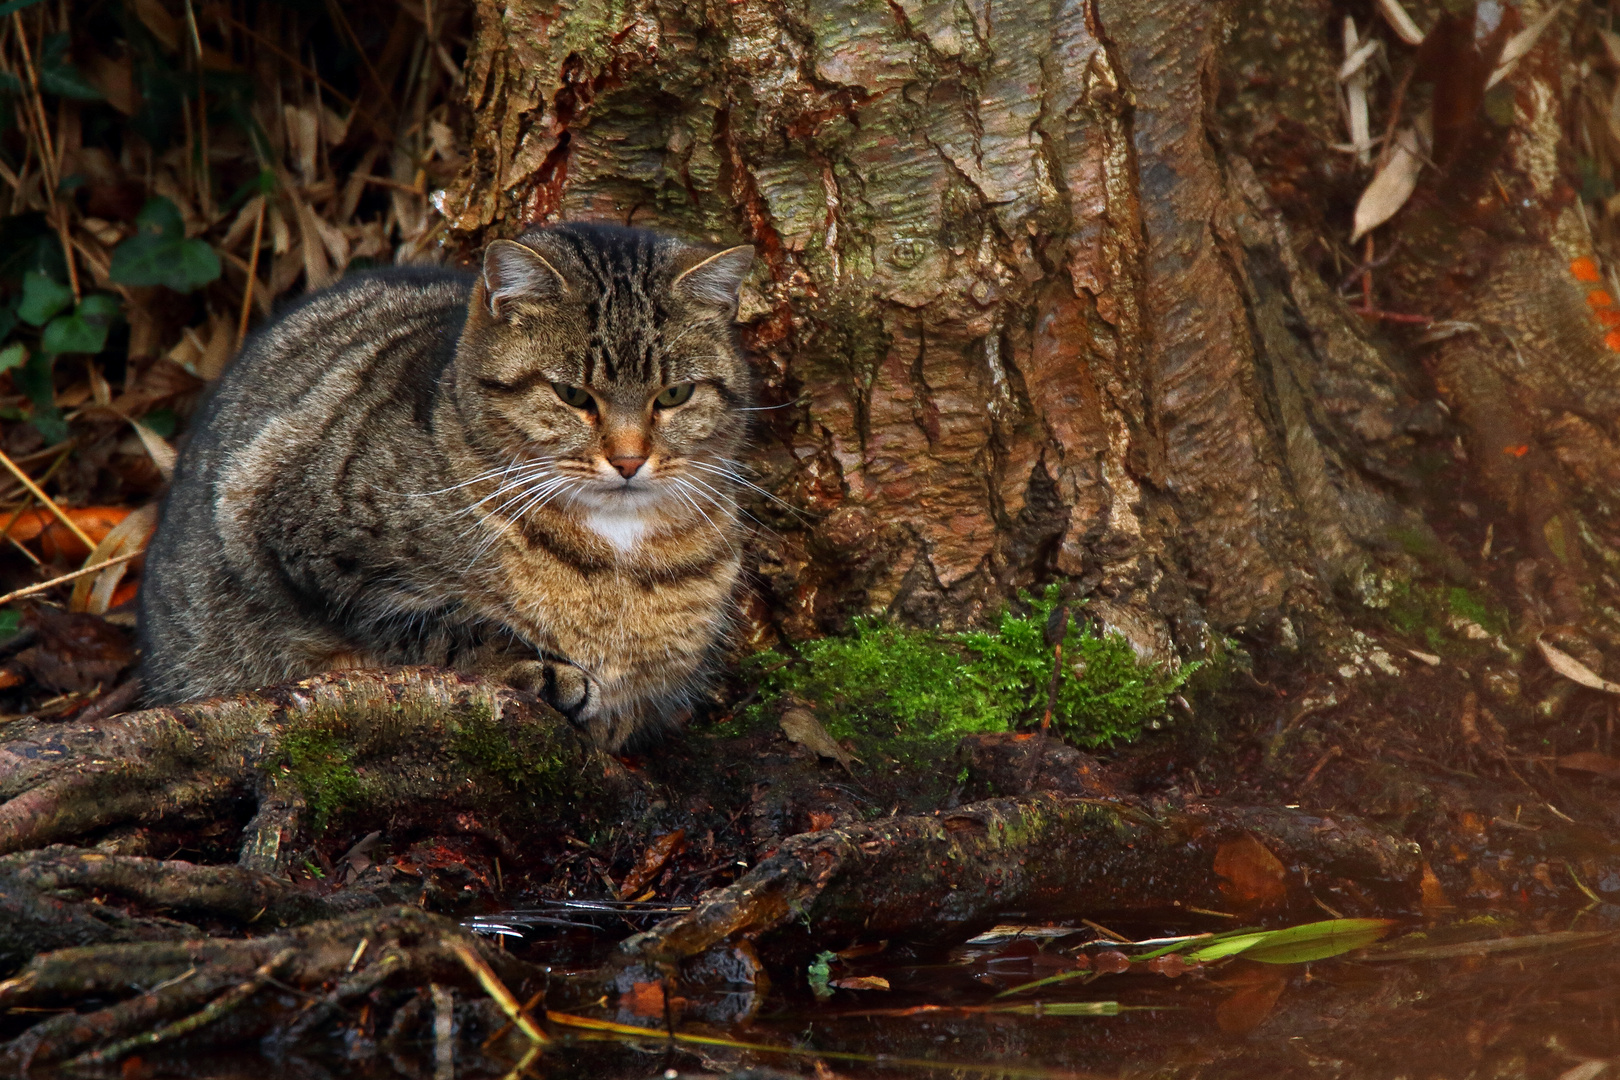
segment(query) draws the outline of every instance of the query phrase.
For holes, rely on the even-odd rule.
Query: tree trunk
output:
[[[462,237],[478,242],[540,221],[590,219],[637,223],[760,249],[762,270],[743,306],[746,340],[758,356],[765,394],[757,457],[764,484],[804,513],[773,515],[758,541],[760,609],[792,636],[824,630],[851,612],[886,610],[915,622],[963,625],[1044,575],[1074,578],[1102,616],[1144,646],[1201,649],[1211,629],[1286,648],[1334,640],[1349,600],[1377,601],[1381,580],[1468,572],[1432,528],[1420,452],[1445,454],[1461,434],[1469,456],[1439,485],[1451,500],[1459,478],[1501,504],[1561,606],[1543,621],[1569,623],[1605,588],[1568,553],[1581,529],[1565,496],[1596,484],[1539,439],[1540,417],[1565,362],[1520,339],[1518,370],[1507,342],[1480,332],[1426,360],[1448,398],[1448,417],[1406,325],[1380,327],[1337,296],[1352,199],[1372,171],[1328,146],[1346,139],[1335,102],[1340,12],[1325,0],[1269,4],[1191,0],[820,0],[728,3],[480,1],[467,73],[474,155],[441,205]],[[1519,123],[1466,166],[1529,199],[1515,241],[1557,272],[1588,242],[1565,229],[1571,202],[1545,152],[1560,141],[1571,30],[1555,23],[1514,77]],[[1376,307],[1431,306],[1456,248],[1446,236],[1413,235],[1399,272],[1381,273]],[[1506,246],[1428,316],[1465,320],[1516,256]],[[1495,407],[1505,402],[1534,451],[1505,479]],[[1398,227],[1425,205],[1455,212],[1457,172],[1428,174]],[[1568,401],[1561,438],[1598,453],[1582,424],[1612,433],[1615,409],[1583,412]],[[1411,57],[1367,3],[1350,5],[1360,27],[1388,38],[1397,69]],[[1585,387],[1614,365],[1597,331],[1586,345]],[[1474,369],[1497,370],[1512,394],[1481,389]],[[1267,157],[1279,130],[1294,137],[1297,158]],[[1405,101],[1405,124],[1427,92],[1422,72]],[[1609,441],[1593,467],[1620,476]],[[1375,100],[1375,126],[1389,117],[1388,92]]]

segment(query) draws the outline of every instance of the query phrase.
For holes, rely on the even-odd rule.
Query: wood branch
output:
[[[318,827],[340,819],[371,820],[469,810],[528,829],[613,812],[613,791],[634,783],[621,767],[589,746],[557,713],[516,691],[456,674],[423,669],[394,672],[341,672],[266,691],[186,705],[148,709],[96,723],[19,722],[8,727],[0,755],[0,854],[78,840],[115,825],[206,817],[244,799],[257,799],[262,810],[243,843],[247,864],[271,872],[285,867],[288,843],[301,825]]]
[[[1033,916],[1112,911],[1163,911],[1189,907],[1217,907],[1227,902],[1212,866],[1222,842],[1251,835],[1293,865],[1352,879],[1398,909],[1417,905],[1422,862],[1418,847],[1351,820],[1332,820],[1283,809],[1251,809],[1200,804],[1158,813],[1137,806],[1047,793],[1019,799],[991,799],[949,810],[796,836],[733,885],[710,892],[695,909],[622,943],[621,964],[669,967],[735,940],[755,941],[768,962],[795,960],[832,943],[897,938],[948,943],[966,939],[1010,911]]]

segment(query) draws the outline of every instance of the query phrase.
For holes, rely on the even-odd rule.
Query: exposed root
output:
[[[351,915],[251,941],[206,939],[168,944],[145,943],[61,950],[38,958],[15,978],[0,984],[0,1008],[59,1005],[94,998],[118,1000],[92,1013],[66,1013],[41,1022],[0,1049],[0,1068],[10,1073],[53,1063],[97,1064],[111,1062],[135,1050],[185,1037],[195,1042],[250,1038],[279,1028],[295,1037],[306,1035],[346,1013],[347,1005],[384,988],[411,988],[434,982],[478,990],[480,985],[457,952],[471,948],[506,986],[525,996],[541,985],[543,972],[477,942],[449,920],[408,907]],[[304,1004],[290,1007],[286,1003],[289,988]],[[309,993],[324,985],[333,987],[323,995]]]

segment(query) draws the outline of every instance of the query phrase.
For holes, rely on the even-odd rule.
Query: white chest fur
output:
[[[650,522],[645,512],[627,508],[622,510],[594,510],[585,517],[586,526],[601,537],[622,554],[630,551],[638,544],[649,529]]]

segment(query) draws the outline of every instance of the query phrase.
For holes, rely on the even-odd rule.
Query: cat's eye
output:
[[[685,403],[691,398],[695,388],[692,383],[669,386],[656,396],[655,405],[660,408],[671,408],[679,406]]]
[[[554,382],[550,384],[560,400],[571,407],[588,410],[594,408],[594,399],[591,394],[582,388],[558,382]]]

